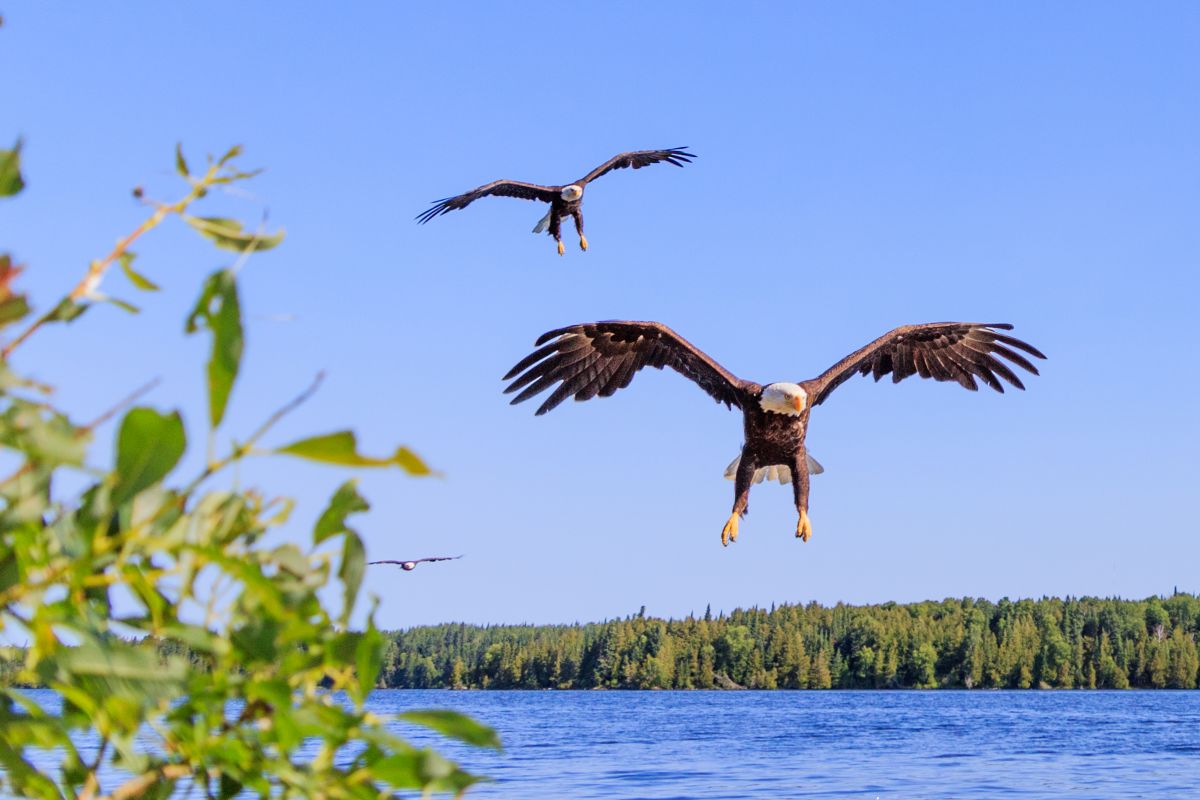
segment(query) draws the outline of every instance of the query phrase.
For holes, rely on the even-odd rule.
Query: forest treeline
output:
[[[611,689],[1042,688],[1196,688],[1200,663],[1196,641],[1200,618],[1200,597],[1178,592],[1171,597],[1134,600],[1087,598],[991,601],[970,599],[859,606],[785,605],[667,620],[638,615],[600,623],[565,625],[435,625],[391,633],[378,685],[390,688]]]

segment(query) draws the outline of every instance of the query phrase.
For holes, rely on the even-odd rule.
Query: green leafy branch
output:
[[[130,248],[138,239],[161,224],[170,216],[177,215],[220,247],[241,251],[269,250],[283,240],[283,231],[266,237],[248,233],[234,220],[191,216],[186,212],[194,202],[206,196],[212,188],[252,177],[258,172],[243,172],[232,167],[229,163],[242,152],[240,147],[231,148],[220,158],[209,163],[204,173],[195,178],[188,172],[181,148],[176,148],[176,168],[190,185],[189,191],[180,199],[172,203],[149,202],[155,208],[149,217],[119,241],[107,255],[91,263],[84,276],[60,302],[37,318],[23,331],[0,350],[0,359],[7,359],[15,349],[47,322],[71,321],[86,311],[91,302],[110,302],[128,311],[136,312],[136,306],[100,293],[99,287],[104,275],[114,263],[118,263],[134,285],[143,290],[156,291],[159,286],[131,268],[135,255]],[[0,194],[7,187],[16,192],[24,186],[19,171],[19,142],[11,157],[0,156]],[[142,197],[141,189],[136,189],[134,195]]]
[[[39,397],[25,398],[18,392],[47,390],[19,377],[0,360],[0,446],[23,457],[21,468],[0,483],[0,632],[28,639],[26,648],[0,648],[0,792],[39,798],[162,797],[190,784],[212,799],[241,794],[371,799],[409,790],[460,794],[480,779],[427,748],[416,748],[390,732],[387,721],[366,710],[365,702],[379,675],[385,645],[370,608],[363,631],[349,629],[365,570],[365,545],[348,518],[370,508],[352,480],[339,486],[314,525],[310,546],[266,541],[287,520],[294,502],[249,488],[212,488],[209,479],[249,456],[280,455],[357,468],[397,468],[411,476],[434,474],[422,459],[404,446],[381,458],[362,454],[352,431],[325,434],[266,449],[259,444],[277,423],[313,395],[323,376],[204,468],[188,481],[177,475],[189,442],[181,413],[136,405],[147,386],[82,426]],[[189,208],[212,188],[252,177],[232,165],[236,147],[196,177],[177,148],[175,167],[191,188],[180,201],[162,206],[98,262],[54,310],[37,318],[4,350],[5,357],[47,322],[69,320],[103,297],[96,287],[115,263],[139,289],[153,291],[158,286],[132,268],[132,242],[176,214],[217,246],[245,255],[277,245],[283,235],[250,233],[232,219],[193,216]],[[212,338],[206,370],[209,434],[221,424],[242,366],[245,333],[235,270],[223,269],[209,275],[183,328]],[[95,480],[69,502],[53,498],[50,484],[61,468],[81,468],[96,428],[122,412],[112,466],[87,471]],[[475,746],[500,748],[495,732],[453,712],[421,711],[402,718]],[[29,308],[12,283],[20,270],[8,259],[0,263],[0,328],[22,320]],[[62,697],[62,712],[50,714],[16,688],[20,683],[46,686]],[[17,157],[0,156],[0,188],[24,186]],[[110,763],[129,776],[106,795],[99,774]],[[29,750],[58,754],[57,774],[39,769]],[[327,609],[321,593],[336,580],[342,587],[340,609]],[[81,732],[95,736],[99,748],[86,760],[76,743]],[[317,756],[309,762],[294,755],[304,742],[317,742]]]

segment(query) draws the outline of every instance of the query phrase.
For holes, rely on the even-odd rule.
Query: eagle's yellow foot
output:
[[[806,512],[802,510],[796,529],[796,536],[806,543],[812,535],[812,527]]]
[[[588,243],[586,237],[582,234],[580,234],[580,238],[579,245],[582,251],[587,251],[588,247]]]
[[[738,534],[738,528],[740,515],[735,512],[729,518],[722,531],[721,537],[722,545],[726,547],[730,541],[736,542]]]
[[[557,251],[560,256],[563,256],[565,251],[565,247],[562,241],[560,239],[557,244]]]

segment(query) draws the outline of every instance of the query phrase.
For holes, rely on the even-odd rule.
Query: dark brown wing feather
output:
[[[586,184],[613,170],[631,167],[637,169],[653,164],[665,161],[678,167],[691,162],[696,156],[686,151],[686,146],[661,150],[636,151],[621,153],[594,169],[583,178],[576,182],[579,186]]]
[[[976,378],[998,392],[1005,391],[1001,379],[1020,390],[1025,386],[1004,359],[1035,375],[1039,370],[1020,351],[1040,359],[1046,359],[1041,352],[1023,341],[999,332],[1013,329],[1012,325],[1003,323],[959,323],[949,322],[905,326],[895,329],[843,359],[817,378],[805,384],[814,404],[820,404],[838,386],[856,374],[871,374],[876,381],[890,373],[894,384],[914,374],[940,381],[955,381],[969,390],[977,390]]]
[[[655,322],[606,321],[571,326],[547,332],[536,341],[537,349],[514,366],[502,379],[512,381],[504,393],[522,390],[510,403],[517,404],[559,383],[535,414],[540,415],[554,408],[569,396],[583,401],[597,395],[606,397],[629,385],[637,371],[647,366],[659,369],[670,367],[697,384],[717,401],[741,408],[746,384],[666,326]]]
[[[561,187],[550,187],[508,180],[497,180],[457,196],[436,201],[433,206],[416,217],[417,222],[423,224],[442,214],[464,208],[475,200],[487,196],[503,196],[551,203],[561,193]]]

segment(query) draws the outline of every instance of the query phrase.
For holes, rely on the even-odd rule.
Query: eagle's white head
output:
[[[808,393],[798,384],[786,382],[781,382],[768,385],[764,388],[759,402],[762,410],[792,416],[801,416],[808,403]]]
[[[583,188],[575,184],[566,186],[562,189],[560,194],[563,200],[569,202],[574,202],[581,198],[583,194]]]

